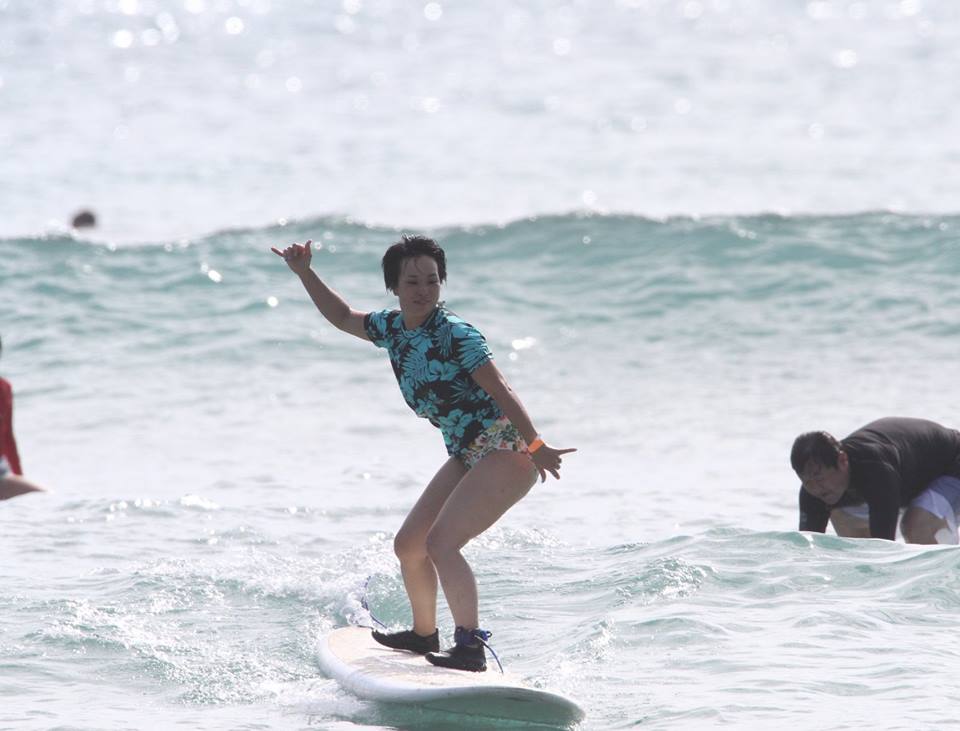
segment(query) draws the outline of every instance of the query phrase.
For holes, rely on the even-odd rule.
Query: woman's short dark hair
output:
[[[802,434],[796,438],[791,451],[791,464],[795,472],[799,475],[810,460],[825,467],[834,468],[838,466],[839,455],[842,450],[841,444],[830,434],[824,431],[816,431]]]
[[[436,262],[438,270],[439,280],[442,284],[446,279],[446,263],[444,250],[432,239],[424,236],[403,234],[399,241],[389,247],[383,257],[382,266],[386,289],[395,292],[398,286],[402,264],[403,260],[420,256],[428,256]]]

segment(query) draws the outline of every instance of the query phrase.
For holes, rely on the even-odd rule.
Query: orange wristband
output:
[[[528,446],[528,453],[533,454],[544,445],[544,441],[538,435]]]

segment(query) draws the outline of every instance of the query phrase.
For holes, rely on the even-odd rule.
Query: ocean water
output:
[[[797,533],[797,482],[787,458],[795,434],[820,427],[842,435],[881,415],[921,416],[959,427],[955,403],[960,314],[956,47],[960,10],[951,2],[738,2],[734,0],[490,3],[269,0],[114,0],[46,3],[0,0],[0,372],[16,389],[15,428],[26,473],[51,490],[0,504],[0,729],[515,729],[359,700],[319,673],[316,643],[326,629],[377,617],[400,627],[409,618],[391,538],[445,454],[439,433],[405,407],[384,352],[332,330],[270,247],[313,238],[315,269],[359,310],[392,306],[378,267],[383,250],[405,230],[433,234],[449,253],[448,306],[484,331],[498,362],[550,443],[580,449],[564,461],[562,480],[539,485],[496,526],[465,549],[481,584],[481,617],[505,666],[532,682],[576,697],[588,713],[581,729],[957,729],[955,626],[960,604],[960,551]],[[71,232],[68,216],[85,205],[101,216],[97,229]],[[442,603],[441,632],[453,632]]]
[[[581,449],[565,462],[562,480],[540,485],[499,524],[467,549],[482,588],[482,615],[506,664],[532,681],[579,697],[589,714],[583,728],[764,728],[789,722],[810,728],[945,728],[954,723],[956,650],[948,639],[960,603],[957,550],[795,533],[797,485],[787,459],[794,434],[818,426],[842,433],[881,413],[919,414],[951,423],[958,296],[957,218],[871,214],[841,217],[670,219],[575,215],[528,219],[505,226],[436,229],[450,256],[447,304],[483,329],[500,364],[550,441]],[[362,599],[388,624],[409,618],[390,539],[411,503],[445,456],[439,434],[405,407],[383,352],[327,327],[269,245],[311,236],[321,243],[313,265],[358,308],[386,307],[378,256],[398,232],[326,218],[278,227],[228,231],[185,242],[117,246],[64,236],[0,241],[5,374],[17,387],[17,430],[27,472],[54,492],[2,504],[4,561],[0,570],[0,728],[459,728],[452,719],[360,702],[319,675],[315,647],[324,629],[369,620]]]

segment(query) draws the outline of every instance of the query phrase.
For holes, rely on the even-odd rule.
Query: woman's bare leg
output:
[[[426,550],[438,575],[456,625],[472,630],[479,626],[477,589],[473,572],[459,550],[468,542],[492,526],[508,509],[525,496],[536,480],[537,472],[528,454],[509,451],[494,451],[482,458],[462,479],[445,502],[426,538]]]
[[[394,550],[401,563],[401,571],[413,614],[413,631],[422,636],[430,635],[436,630],[437,573],[427,551],[427,535],[444,505],[467,471],[462,461],[451,457],[438,471],[407,516],[394,541]]]

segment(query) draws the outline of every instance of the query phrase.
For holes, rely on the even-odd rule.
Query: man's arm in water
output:
[[[799,530],[824,533],[827,527],[830,515],[830,511],[824,502],[801,488],[799,496]]]
[[[896,539],[896,530],[899,517],[901,501],[901,481],[899,475],[888,465],[879,462],[860,465],[861,475],[860,482],[864,485],[863,494],[869,508],[869,524],[871,537],[884,539],[892,541]]]

